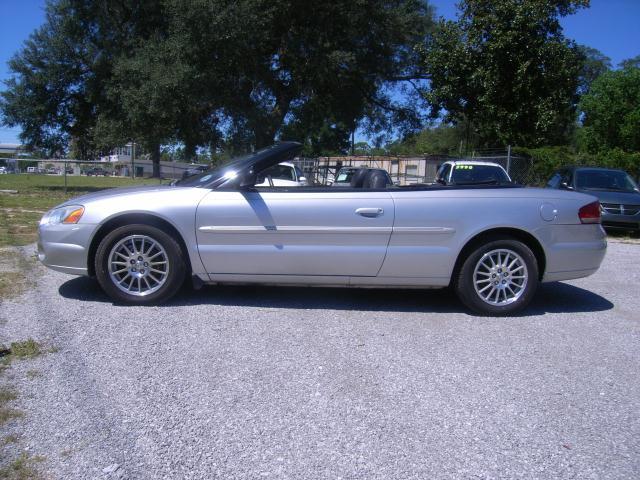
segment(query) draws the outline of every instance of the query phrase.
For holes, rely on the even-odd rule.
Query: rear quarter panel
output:
[[[395,205],[395,222],[386,257],[379,275],[383,277],[410,277],[430,279],[424,283],[443,285],[449,284],[455,263],[463,247],[478,234],[497,228],[514,228],[528,233],[537,239],[544,250],[548,272],[575,271],[597,268],[607,245],[600,225],[581,225],[577,212],[580,207],[594,201],[594,197],[577,193],[528,188],[510,188],[506,189],[483,189],[416,191],[393,191],[392,195]],[[551,220],[543,220],[541,213],[542,208],[553,213]],[[592,259],[584,250],[593,254]]]

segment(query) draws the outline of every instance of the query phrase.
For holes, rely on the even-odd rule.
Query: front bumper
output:
[[[76,275],[88,275],[88,252],[91,238],[96,226],[92,224],[79,224],[67,225],[63,224],[53,225],[46,224],[38,226],[38,240],[37,244],[38,254],[38,259],[47,267],[60,272]]]
[[[640,230],[640,214],[632,215],[610,214],[612,213],[602,212],[602,224],[604,228],[618,229],[633,230]]]

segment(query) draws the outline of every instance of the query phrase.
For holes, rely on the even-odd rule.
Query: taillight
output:
[[[590,224],[601,223],[601,214],[600,205],[599,201],[595,201],[580,208],[578,214],[580,221],[584,224]]]

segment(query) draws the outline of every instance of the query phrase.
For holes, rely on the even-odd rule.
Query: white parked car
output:
[[[462,185],[485,184],[502,184],[511,183],[512,181],[505,169],[499,164],[490,162],[472,161],[447,161],[440,166],[436,175],[435,182],[444,185]]]
[[[299,168],[292,163],[286,162],[282,162],[267,169],[261,173],[256,186],[266,187],[269,186],[281,187],[294,186],[308,186],[308,182],[303,173]]]

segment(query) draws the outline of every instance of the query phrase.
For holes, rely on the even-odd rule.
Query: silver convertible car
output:
[[[269,167],[293,158],[302,148],[297,142],[283,142],[239,159],[218,170],[204,172],[171,185],[107,190],[73,199],[44,214],[39,226],[38,256],[47,267],[70,274],[95,276],[106,293],[119,303],[148,304],[163,302],[175,294],[187,278],[192,278],[195,285],[227,283],[248,283],[328,286],[434,288],[451,286],[465,305],[480,314],[507,315],[529,304],[539,283],[572,279],[594,274],[606,253],[606,238],[600,224],[600,206],[594,197],[574,192],[520,187],[509,183],[468,186],[389,185],[378,169],[362,169],[352,176],[349,187],[339,188],[306,186],[278,187],[263,174]]]

